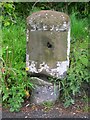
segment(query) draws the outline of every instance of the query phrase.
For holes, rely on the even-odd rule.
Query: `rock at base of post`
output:
[[[46,84],[41,84],[43,85],[39,84],[41,85],[38,84],[36,85],[35,86],[35,87],[32,91],[31,98],[30,99],[31,103],[38,104],[42,104],[46,102],[51,102],[54,103],[57,99],[58,101],[59,95],[59,86],[58,85]]]

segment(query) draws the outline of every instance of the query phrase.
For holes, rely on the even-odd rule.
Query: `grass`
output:
[[[17,24],[9,26],[10,27],[4,27],[2,30],[3,47],[2,53],[3,55],[3,59],[4,57],[5,62],[8,66],[15,67],[16,69],[20,68],[21,69],[25,68],[25,62],[26,46],[26,37],[25,28],[26,30],[25,26],[25,22],[24,21],[20,22],[20,20]]]
[[[86,39],[88,36],[89,38],[88,33],[88,19],[86,19],[86,18],[82,20],[83,19],[78,19],[75,17],[75,13],[74,13],[70,16],[71,22],[71,37],[77,39]]]

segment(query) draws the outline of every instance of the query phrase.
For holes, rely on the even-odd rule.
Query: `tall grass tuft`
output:
[[[88,23],[86,18],[84,19],[80,19],[76,18],[76,13],[74,13],[70,16],[71,22],[71,37],[77,39],[75,40],[80,39],[82,39],[87,37],[87,35]]]
[[[25,62],[26,45],[26,41],[25,28],[25,22],[22,21],[21,23],[20,20],[17,24],[6,27],[5,26],[2,30],[3,35],[2,33],[3,45],[3,52],[2,50],[3,54],[3,57],[5,61],[8,66],[16,67],[18,69],[19,67],[23,67],[22,68],[26,66],[24,64]]]

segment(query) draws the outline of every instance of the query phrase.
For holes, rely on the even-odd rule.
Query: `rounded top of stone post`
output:
[[[55,25],[53,26],[63,26],[64,28],[68,28],[69,27],[70,19],[68,15],[62,12],[53,11],[49,10],[41,10],[41,11],[33,13],[33,14],[28,17],[27,18],[27,25],[38,24],[43,24],[48,26],[52,25],[51,26]]]

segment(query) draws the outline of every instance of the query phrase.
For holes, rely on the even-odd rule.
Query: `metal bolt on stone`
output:
[[[27,18],[27,32],[26,34],[27,38],[27,42],[26,61],[26,66],[28,73],[32,74],[32,75],[36,74],[37,75],[51,76],[59,78],[64,78],[66,74],[67,70],[69,66],[69,62],[70,44],[70,19],[68,15],[64,13],[55,11],[47,10],[43,11],[41,11],[34,13],[28,17]],[[45,89],[46,87],[51,85],[46,83],[42,89],[42,87],[45,82],[45,81],[42,77],[43,83],[42,85],[38,85],[39,87],[40,88],[36,87],[36,89],[33,93],[35,93],[34,96],[36,93],[35,91],[38,91],[39,88],[38,97],[40,98],[40,90],[44,89],[45,93],[44,94],[44,95],[48,97],[45,100],[46,101],[50,96],[50,95],[53,96],[51,101],[54,101],[58,98],[53,95],[56,95],[52,93],[46,89],[46,92]],[[37,86],[37,83],[42,83],[41,80],[35,77],[35,80],[32,80],[34,84],[35,83]],[[43,91],[42,93],[41,91],[41,96],[43,96]],[[44,101],[44,100],[41,100],[39,98],[39,101]],[[52,92],[54,88],[55,87],[52,87]],[[46,81],[49,83],[50,83],[48,80]],[[41,99],[45,99],[43,98],[45,97],[41,98]],[[59,95],[58,93],[57,95]],[[54,100],[53,98],[54,96]],[[38,103],[37,101],[36,103]]]

